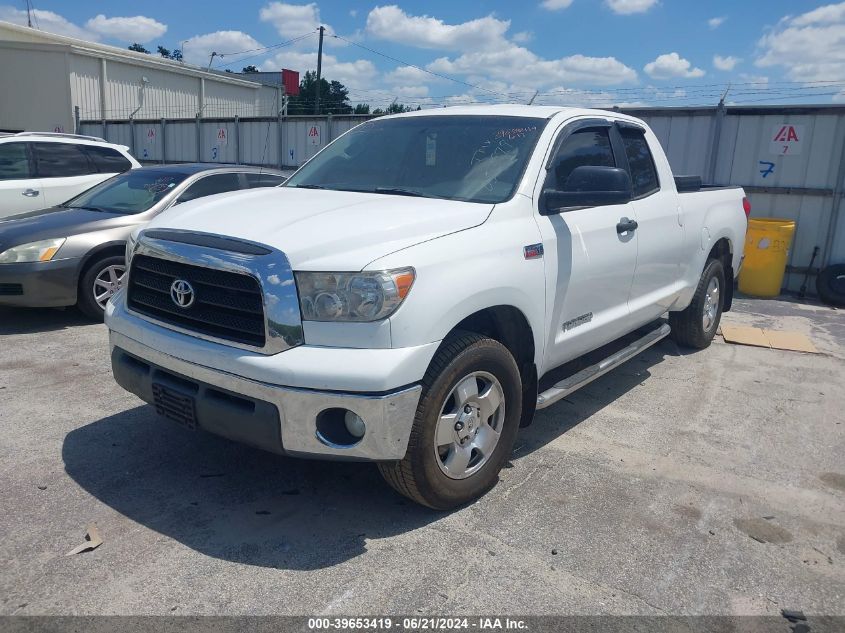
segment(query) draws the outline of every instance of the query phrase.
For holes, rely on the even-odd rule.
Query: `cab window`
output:
[[[552,163],[556,167],[548,174],[551,181],[547,180],[547,187],[563,190],[567,180],[575,168],[583,166],[597,166],[616,167],[616,162],[614,157],[609,134],[609,128],[603,127],[580,129],[569,135],[563,142],[558,149]]]
[[[630,172],[633,188],[634,198],[641,198],[649,195],[660,189],[654,161],[643,131],[636,129],[622,128],[620,132],[630,168]]]

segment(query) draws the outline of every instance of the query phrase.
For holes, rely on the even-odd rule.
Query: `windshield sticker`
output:
[[[149,193],[160,193],[174,187],[176,183],[166,177],[162,177],[151,183],[148,183],[145,187]]]
[[[495,138],[513,140],[519,138],[524,138],[529,133],[537,130],[537,126],[532,126],[530,127],[510,128],[498,130],[495,135]]]
[[[436,166],[436,141],[437,133],[432,133],[427,135],[426,140],[426,153],[425,162],[426,166]]]

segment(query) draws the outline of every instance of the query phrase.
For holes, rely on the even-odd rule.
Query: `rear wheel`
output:
[[[461,505],[482,495],[496,483],[500,471],[511,451],[518,430],[521,413],[521,388],[520,375],[515,361],[507,349],[497,341],[472,333],[459,333],[443,344],[433,360],[423,380],[423,388],[405,458],[401,461],[380,463],[379,468],[386,481],[400,493],[421,504],[437,509],[446,509]]]
[[[126,270],[125,260],[123,256],[111,256],[96,261],[87,268],[79,283],[77,307],[91,319],[103,321],[106,303],[122,286],[125,280]]]
[[[703,349],[709,346],[718,329],[724,304],[725,288],[725,277],[723,265],[720,260],[710,259],[707,263],[698,284],[691,303],[685,310],[678,312],[670,312],[669,321],[672,331],[671,336],[678,344],[688,347],[699,349]]]

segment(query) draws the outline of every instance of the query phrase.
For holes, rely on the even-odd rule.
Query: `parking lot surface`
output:
[[[820,615],[845,612],[845,312],[796,302],[738,300],[726,321],[805,332],[823,353],[815,355],[725,344],[719,337],[708,350],[691,354],[667,340],[549,409],[519,434],[512,459],[496,487],[478,502],[449,514],[418,507],[389,490],[371,464],[304,461],[279,457],[174,425],[112,382],[105,326],[89,324],[73,310],[0,310],[0,614],[637,614],[778,614],[783,607]],[[65,556],[83,541],[89,524],[96,524],[104,543],[94,551]]]

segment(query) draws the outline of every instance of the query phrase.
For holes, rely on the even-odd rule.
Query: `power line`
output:
[[[470,87],[476,89],[508,97],[509,95],[478,85],[469,83],[443,74],[437,73],[394,57],[335,34],[331,34],[330,37],[344,41],[357,47],[395,62],[404,65],[440,78]]]

